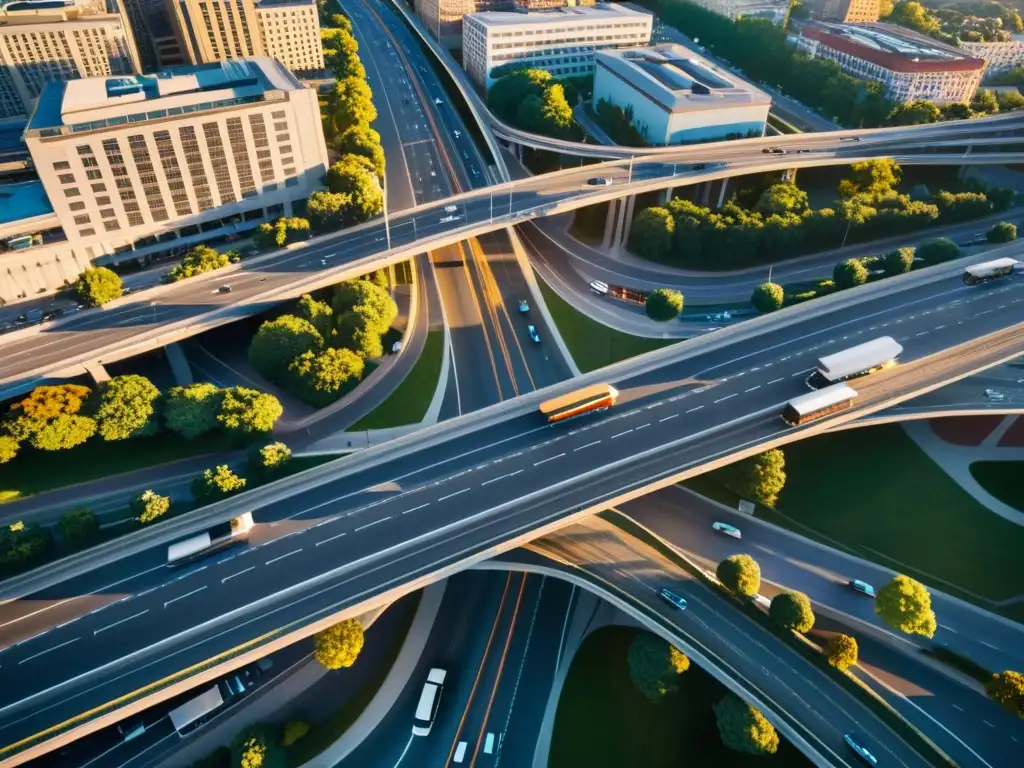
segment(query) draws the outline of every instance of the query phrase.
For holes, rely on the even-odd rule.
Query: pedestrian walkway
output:
[[[1008,416],[977,446],[952,444],[943,440],[937,435],[928,421],[911,421],[903,424],[903,429],[926,454],[967,493],[992,512],[1015,524],[1024,526],[1024,512],[1017,510],[992,496],[975,480],[970,471],[970,464],[980,461],[1015,461],[1024,462],[1024,447],[1011,447],[998,445],[1000,439],[1020,416]]]

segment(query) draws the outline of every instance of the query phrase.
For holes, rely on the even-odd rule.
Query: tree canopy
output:
[[[205,470],[202,475],[194,479],[191,485],[192,497],[201,504],[207,504],[217,501],[244,490],[247,483],[246,479],[237,475],[226,465],[219,465],[214,468]]]
[[[770,449],[762,453],[725,466],[720,471],[723,484],[743,498],[770,507],[774,507],[786,481],[784,453],[779,449]]]
[[[673,236],[675,229],[675,220],[667,208],[655,206],[643,210],[635,216],[630,229],[628,243],[630,250],[644,258],[660,262],[667,261],[672,249]]]
[[[225,267],[231,262],[231,254],[218,252],[212,248],[204,245],[197,245],[188,252],[179,264],[174,266],[164,277],[165,282],[174,282]]]
[[[684,300],[682,293],[673,289],[659,288],[648,295],[645,304],[645,309],[648,317],[658,322],[667,322],[676,318],[682,312]]]
[[[792,591],[785,591],[777,594],[772,598],[769,609],[769,616],[777,626],[803,634],[809,631],[813,627],[815,619],[809,598],[803,593]]]
[[[286,756],[273,732],[263,724],[253,724],[248,726],[236,736],[231,745],[231,768],[286,768],[287,764]]]
[[[343,156],[330,167],[327,176],[327,185],[331,193],[345,195],[349,198],[349,205],[341,211],[342,226],[348,226],[365,221],[383,212],[383,190],[372,161],[361,155],[349,154]]]
[[[807,193],[793,183],[784,182],[771,185],[763,191],[755,206],[754,210],[766,215],[779,214],[787,212],[800,213],[809,208]]]
[[[281,217],[272,223],[261,223],[255,233],[254,240],[258,247],[265,249],[281,248],[289,243],[304,239],[308,234],[311,228],[310,222],[306,218],[296,217]]]
[[[274,442],[264,445],[255,445],[250,448],[248,460],[248,474],[261,481],[267,481],[280,476],[284,471],[292,459],[292,453],[290,448],[282,442]]]
[[[338,136],[334,143],[335,148],[340,154],[361,156],[370,161],[377,177],[383,180],[385,171],[386,160],[379,133],[367,125],[359,124],[350,127]]]
[[[145,377],[140,375],[124,375],[114,377],[100,384],[94,396],[95,404],[93,412],[99,436],[107,442],[154,434],[159,431],[160,422],[157,410],[160,400],[160,390]]]
[[[236,386],[223,390],[221,404],[217,417],[219,424],[229,431],[244,435],[270,432],[277,420],[283,413],[283,408],[277,398],[270,394],[253,389]]]
[[[987,233],[986,238],[990,243],[1004,243],[1012,241],[1017,238],[1017,228],[1013,223],[1003,221],[993,224]]]
[[[857,663],[858,657],[858,646],[854,637],[844,634],[834,634],[829,638],[826,648],[826,657],[830,665],[842,671]]]
[[[222,400],[221,390],[213,384],[206,382],[198,382],[190,385],[174,387],[169,390],[164,401],[163,412],[164,422],[168,429],[177,433],[188,439],[193,439],[210,431],[218,426],[217,415]]]
[[[145,524],[158,520],[170,509],[171,501],[169,497],[160,495],[151,489],[143,492],[133,499],[130,506],[132,512],[140,523]]]
[[[0,525],[0,566],[20,568],[29,567],[44,560],[54,547],[53,535],[50,529],[34,523],[24,523],[20,521],[6,525]]]
[[[337,194],[320,190],[312,193],[306,203],[306,213],[309,218],[311,228],[318,233],[335,231],[341,228],[348,217],[352,199],[349,194]]]
[[[346,391],[348,383],[360,381],[365,365],[364,360],[348,348],[329,348],[318,353],[307,351],[293,360],[290,369],[298,381],[297,392],[305,401],[317,407],[322,407],[333,402]]]
[[[937,627],[937,621],[931,606],[930,594],[924,585],[905,575],[898,575],[878,590],[874,604],[875,612],[886,624],[905,633],[922,635],[929,638],[933,637]]]
[[[1020,718],[1024,718],[1024,675],[1015,671],[1008,670],[993,675],[986,685],[986,692],[994,700],[1001,704],[1006,710]]]
[[[4,464],[14,459],[17,455],[20,445],[18,441],[13,436],[0,434],[0,464]]]
[[[80,275],[75,284],[75,289],[83,303],[91,307],[100,306],[121,296],[123,288],[121,278],[114,272],[108,268],[102,267],[87,268]]]
[[[719,563],[716,570],[716,576],[725,588],[740,597],[751,597],[758,594],[761,579],[759,564],[748,554],[738,554],[727,557]]]
[[[935,265],[959,258],[962,254],[958,245],[947,237],[938,237],[925,241],[916,247],[916,256],[920,258],[928,265]]]
[[[760,712],[730,692],[713,706],[722,743],[732,750],[754,755],[775,754],[779,745],[779,738],[774,728]]]
[[[836,265],[833,271],[833,280],[837,289],[847,289],[866,283],[868,276],[868,271],[860,259],[847,259]]]
[[[18,442],[32,441],[51,421],[62,416],[76,416],[81,412],[91,394],[92,390],[86,386],[71,384],[41,385],[32,390],[27,396],[11,405],[3,420],[3,430]]]
[[[892,250],[885,253],[882,257],[883,266],[887,275],[893,276],[905,273],[911,270],[915,256],[915,249],[912,247],[905,247]]]
[[[67,546],[77,549],[86,546],[94,541],[100,530],[99,520],[94,512],[87,508],[77,508],[64,513],[58,521],[58,528],[61,538]]]
[[[282,315],[275,319],[266,321],[262,324],[250,343],[248,354],[250,362],[259,373],[271,381],[281,384],[286,382],[291,361],[306,351],[320,352],[324,345],[323,338],[310,321],[291,315]]]
[[[754,289],[751,298],[751,302],[755,308],[761,314],[776,311],[783,306],[784,298],[784,290],[781,285],[774,283],[767,282],[759,285]]]
[[[665,696],[678,690],[677,678],[690,667],[690,660],[686,655],[658,636],[647,632],[639,632],[629,647],[628,660],[631,679],[636,688],[647,698],[654,702],[658,702]]]
[[[364,642],[364,631],[357,619],[347,619],[318,633],[315,638],[314,656],[326,669],[331,670],[350,667],[357,659],[362,649]]]

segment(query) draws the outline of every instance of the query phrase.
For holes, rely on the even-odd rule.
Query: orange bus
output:
[[[553,423],[574,417],[589,412],[607,409],[614,404],[619,394],[615,388],[608,384],[596,384],[570,392],[542,403],[539,408],[541,414],[545,416],[549,422]]]

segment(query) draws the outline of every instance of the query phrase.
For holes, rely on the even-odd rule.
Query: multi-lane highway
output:
[[[45,328],[16,332],[0,339],[0,398],[29,389],[41,376],[67,370],[79,372],[82,362],[117,359],[197,332],[213,324],[263,310],[275,302],[409,256],[536,217],[561,212],[626,195],[741,174],[798,167],[849,163],[876,157],[895,157],[900,163],[1003,163],[1024,158],[1024,153],[964,153],[966,141],[976,144],[982,134],[1005,132],[1014,122],[967,121],[976,131],[951,123],[928,146],[885,132],[865,132],[859,142],[844,142],[838,133],[797,136],[802,153],[791,140],[789,156],[762,152],[772,143],[761,138],[675,149],[654,159],[638,158],[573,169],[471,191],[389,215],[387,222],[378,220],[233,267],[120,300],[103,309],[79,313]],[[592,178],[610,179],[608,185],[588,185]],[[232,293],[219,293],[217,287],[229,283]]]
[[[367,456],[391,456],[359,473],[304,488],[256,511],[258,544],[179,572],[167,572],[160,547],[121,559],[0,607],[0,664],[8,680],[0,713],[0,741],[8,744],[249,639],[346,608],[535,531],[542,526],[725,456],[775,440],[794,439],[807,430],[786,428],[778,418],[780,403],[806,390],[802,380],[818,356],[879,334],[892,334],[904,345],[903,365],[858,384],[865,405],[881,405],[1020,351],[1024,280],[971,290],[949,269],[949,279],[922,282],[921,274],[894,279],[904,290],[890,293],[884,283],[805,307],[800,324],[786,323],[786,314],[754,321],[718,337],[718,343],[689,342],[619,366],[611,377],[624,394],[617,408],[570,427],[548,427],[532,412],[497,420],[486,410],[476,430],[459,434],[464,418],[438,430],[455,436],[441,442],[399,442]],[[954,353],[914,360],[963,343]],[[858,295],[875,297],[851,305]],[[253,504],[240,496],[235,506]]]

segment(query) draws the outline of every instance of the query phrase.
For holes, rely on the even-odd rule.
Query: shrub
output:
[[[937,628],[936,618],[931,606],[930,595],[924,585],[905,575],[898,575],[878,590],[874,605],[876,615],[892,627],[908,634],[917,634],[932,638]]]
[[[759,285],[754,289],[751,299],[751,303],[759,313],[766,313],[775,311],[779,309],[783,306],[784,296],[784,290],[781,285],[775,283],[767,282]]]
[[[893,276],[911,271],[915,255],[915,249],[910,247],[905,247],[886,252],[882,257],[883,266],[887,275]]]
[[[1005,221],[994,224],[987,232],[986,239],[991,243],[1004,243],[1012,241],[1017,238],[1017,227],[1013,224]]]
[[[961,250],[953,241],[946,237],[937,237],[921,243],[916,250],[916,255],[929,265],[934,265],[957,259],[962,255]]]
[[[835,634],[829,638],[826,649],[826,657],[830,665],[842,671],[846,671],[851,666],[857,663],[858,655],[858,646],[856,640],[851,636],[843,634]]]
[[[70,511],[61,516],[58,522],[58,528],[61,538],[68,547],[75,549],[85,546],[92,542],[99,532],[99,521],[94,512],[86,508],[78,508]]]
[[[800,592],[789,591],[778,593],[770,602],[769,615],[776,625],[782,628],[804,634],[812,628],[815,620],[810,601],[806,595]]]
[[[758,593],[760,585],[760,570],[756,561],[748,554],[731,555],[717,565],[716,576],[724,587],[738,596],[745,597],[752,597]]]
[[[679,291],[663,288],[659,288],[648,295],[645,304],[646,314],[652,319],[658,322],[667,322],[677,317],[683,309],[683,296]]]
[[[760,712],[730,692],[713,706],[722,743],[732,750],[754,755],[773,754],[778,750],[779,738],[774,728]]]
[[[6,435],[0,435],[0,464],[7,463],[15,458],[20,447],[19,442],[13,437]]]
[[[310,730],[310,725],[304,721],[298,720],[287,722],[284,728],[280,744],[284,747],[288,747],[307,735]]]
[[[201,504],[209,504],[244,490],[246,483],[245,478],[239,477],[226,465],[220,465],[212,469],[206,469],[202,475],[194,479],[191,485],[191,491],[194,499]]]
[[[991,698],[999,703],[1008,711],[1020,718],[1024,718],[1024,675],[1015,671],[1007,670],[1001,673],[993,675],[991,680],[986,685],[986,692]]]
[[[121,278],[113,271],[106,267],[86,268],[79,277],[75,284],[75,289],[83,303],[91,307],[101,306],[121,296],[123,290]]]
[[[356,661],[364,643],[364,631],[357,619],[347,619],[316,634],[314,656],[326,669],[333,670],[350,667]]]
[[[16,566],[23,567],[32,565],[43,560],[53,548],[53,535],[49,529],[33,523],[26,524],[20,521],[7,525],[0,526],[0,566]]]
[[[838,264],[834,267],[833,278],[836,288],[842,290],[858,286],[863,284],[867,281],[868,271],[862,262],[858,259],[848,259]]]
[[[689,669],[690,661],[686,655],[658,636],[642,631],[634,639],[628,651],[628,661],[631,679],[636,688],[651,701],[658,702],[665,696],[678,690],[677,677]]]
[[[140,524],[146,524],[159,519],[170,509],[171,501],[169,497],[160,495],[152,490],[146,490],[131,501],[130,509]]]
[[[292,458],[292,451],[283,442],[275,442],[261,446],[254,446],[250,448],[248,460],[249,474],[261,481],[266,481],[280,476]]]

